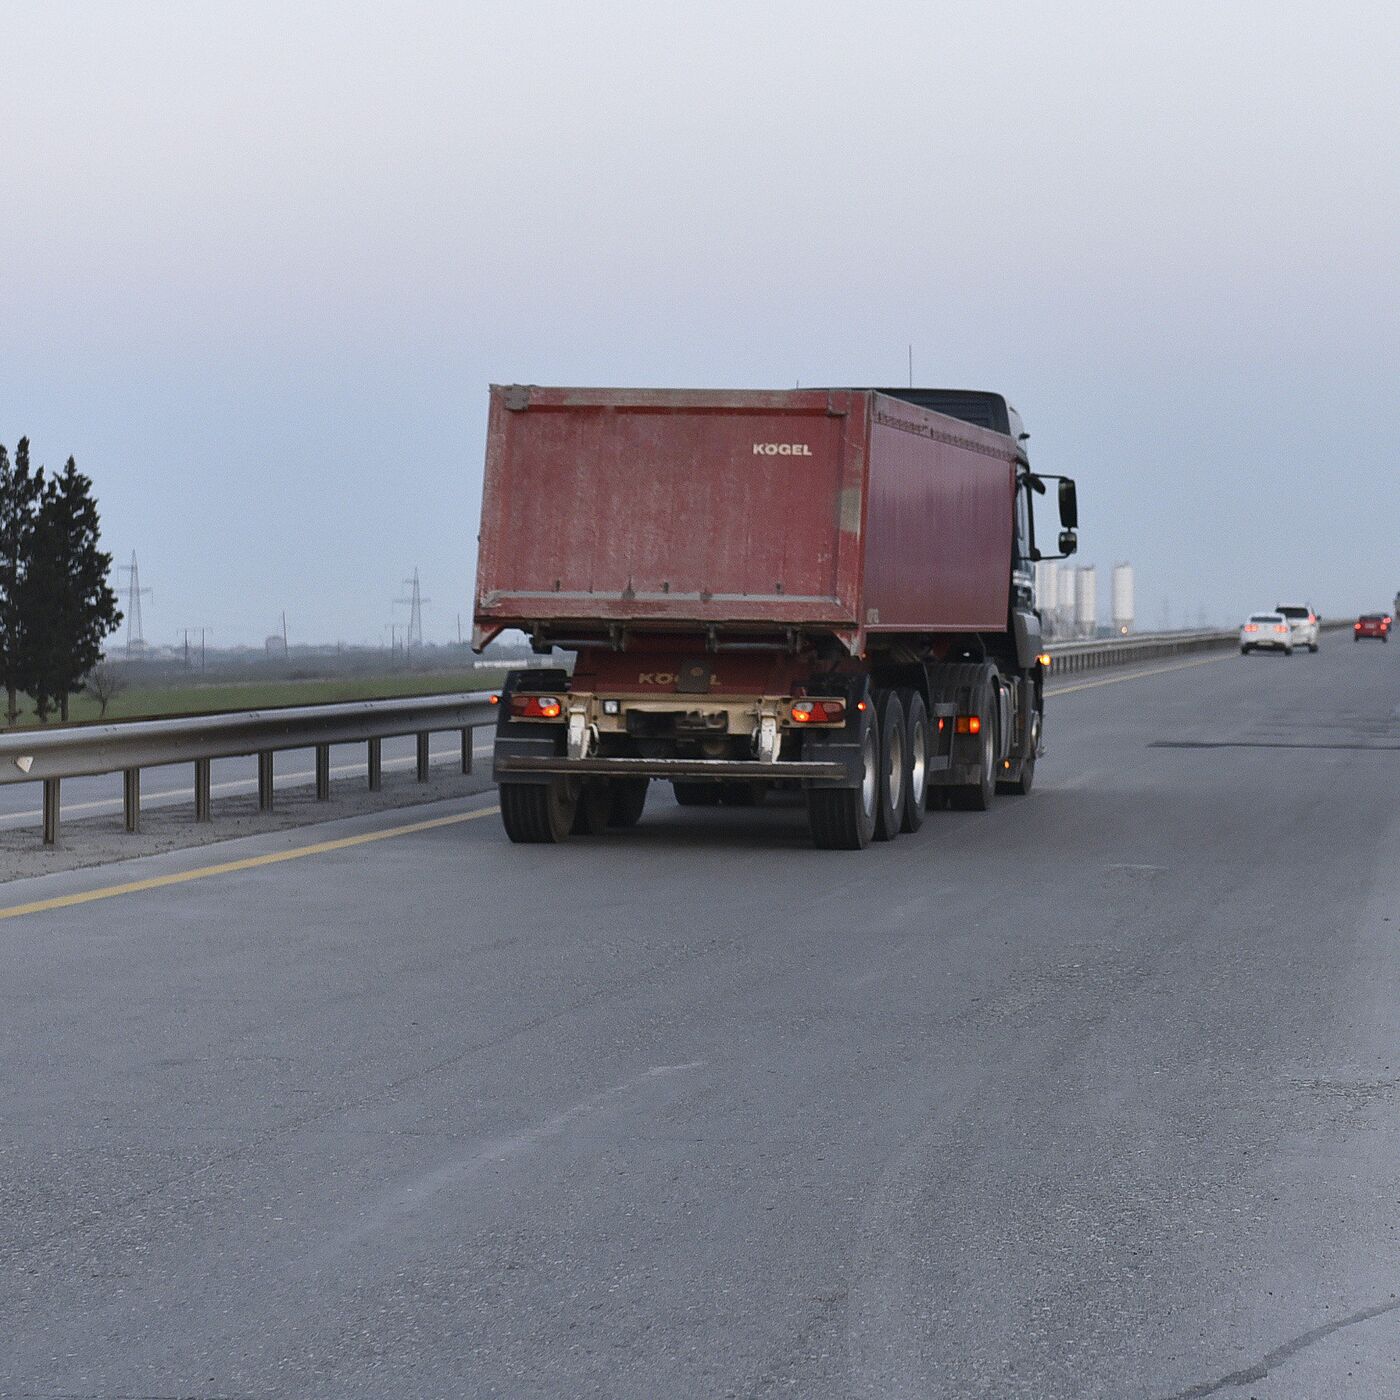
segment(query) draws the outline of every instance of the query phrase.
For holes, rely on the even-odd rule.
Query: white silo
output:
[[[1097,583],[1095,566],[1081,566],[1075,573],[1075,633],[1082,638],[1093,638],[1097,632]]]
[[[1134,621],[1134,573],[1131,563],[1119,563],[1114,566],[1112,576],[1112,614],[1114,630],[1122,636],[1132,632]]]

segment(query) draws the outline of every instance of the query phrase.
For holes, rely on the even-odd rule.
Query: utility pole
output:
[[[409,620],[405,636],[405,656],[409,655],[413,647],[422,645],[422,607],[433,600],[422,596],[418,569],[416,567],[412,578],[403,580],[404,586],[412,589],[409,596],[396,599],[395,604],[409,606],[410,610]]]
[[[127,629],[126,654],[129,659],[144,654],[145,648],[141,610],[141,598],[152,594],[152,589],[140,586],[137,556],[133,549],[130,565],[120,566],[120,571],[128,574],[127,603]]]
[[[284,648],[284,658],[288,653],[288,649],[287,626],[285,608],[281,614],[281,623],[282,637]]]

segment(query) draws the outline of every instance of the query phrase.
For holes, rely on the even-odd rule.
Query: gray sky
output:
[[[1140,622],[1235,614],[1294,598],[1333,612],[1383,605],[1400,586],[1400,481],[1389,423],[1400,338],[1400,7],[1379,4],[759,3],[69,3],[10,0],[0,14],[0,442],[26,434],[51,466],[73,453],[97,482],[109,549],[142,560],[148,640],[204,623],[219,643],[260,640],[285,606],[293,640],[379,640],[415,564],[432,599],[424,631],[445,641],[469,612],[488,382],[726,386],[903,381],[911,340],[918,382],[1002,389],[1025,415],[1038,468],[1079,474],[1085,562],[1137,564]]]

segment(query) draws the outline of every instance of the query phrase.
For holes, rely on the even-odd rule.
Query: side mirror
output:
[[[1058,501],[1061,524],[1067,530],[1071,531],[1077,528],[1078,523],[1077,508],[1077,494],[1075,482],[1070,479],[1062,479],[1059,484],[1058,493]]]
[[[1077,536],[1073,529],[1068,529],[1061,532],[1058,540],[1060,552],[1063,556],[1070,556],[1077,552]]]

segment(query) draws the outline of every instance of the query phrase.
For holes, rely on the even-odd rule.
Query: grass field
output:
[[[107,720],[166,716],[225,710],[245,710],[281,706],[493,689],[500,684],[505,672],[474,670],[423,674],[372,675],[327,679],[257,681],[129,687],[108,702]],[[92,721],[99,718],[99,705],[88,695],[75,695],[70,702],[70,722]],[[38,723],[27,700],[21,700],[20,726]]]

